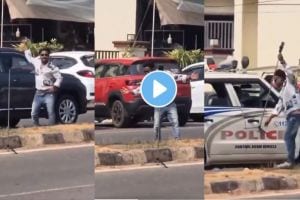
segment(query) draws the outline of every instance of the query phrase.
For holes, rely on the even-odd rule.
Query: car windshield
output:
[[[180,73],[180,69],[177,63],[173,62],[155,62],[153,71],[158,69],[161,66],[163,66],[164,70],[169,71],[176,74]],[[139,64],[134,64],[129,67],[127,73],[127,74],[134,75],[143,75],[144,73],[144,67],[147,66],[147,63],[137,63]]]
[[[88,55],[81,57],[81,59],[84,64],[85,65],[89,67],[94,67],[95,65],[94,59],[94,55]]]

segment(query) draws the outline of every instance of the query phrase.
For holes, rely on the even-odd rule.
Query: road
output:
[[[59,200],[85,200],[94,199],[94,149],[92,145],[78,145],[80,146],[58,147],[49,149],[20,151],[17,155],[10,153],[1,153],[0,156],[1,161],[0,164],[0,200],[50,200],[54,199]]]
[[[152,126],[152,123],[139,123],[136,127],[130,128],[121,128],[123,129],[114,128],[112,124],[97,124],[95,132],[95,140],[96,144],[100,145],[109,144],[126,144],[136,142],[145,142],[154,141],[154,135]],[[204,138],[204,129],[203,124],[200,123],[188,122],[185,127],[180,127],[181,135],[183,139],[200,138]],[[172,138],[171,127],[167,126],[162,128],[162,139],[168,139]],[[164,124],[167,125],[169,124]]]
[[[83,123],[90,122],[94,123],[94,110],[88,110],[87,113],[83,114],[78,116],[78,119],[77,123]],[[32,126],[32,122],[31,119],[23,119],[18,123],[17,127],[28,127]],[[40,119],[40,124],[43,125],[47,125],[48,122],[47,119],[43,118]]]
[[[168,168],[163,168],[162,166],[158,166],[150,168],[141,168],[141,167],[134,169],[103,171],[96,171],[96,177],[95,194],[97,199],[174,199],[203,199],[203,162],[196,163],[169,165]]]

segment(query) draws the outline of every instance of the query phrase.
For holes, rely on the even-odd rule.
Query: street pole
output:
[[[151,57],[153,57],[154,45],[154,37],[155,23],[155,12],[156,0],[153,0],[153,10],[152,25],[152,34],[151,49]]]
[[[1,5],[2,3],[1,8],[1,43],[0,41],[1,45],[1,49],[3,46],[3,30],[4,22],[3,24],[4,14],[4,0],[1,0]]]

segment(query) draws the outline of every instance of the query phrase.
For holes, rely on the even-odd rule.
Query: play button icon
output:
[[[155,71],[146,75],[143,80],[141,84],[141,95],[144,101],[149,105],[157,108],[164,107],[168,105],[173,102],[176,96],[177,92],[177,87],[176,82],[172,75],[166,72],[160,71]]]
[[[154,80],[153,83],[153,98],[156,98],[162,94],[167,91],[167,88],[159,82],[156,80]]]

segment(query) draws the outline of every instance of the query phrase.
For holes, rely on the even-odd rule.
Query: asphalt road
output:
[[[0,200],[54,200],[90,200],[94,199],[94,149],[92,145],[83,145],[65,148],[58,148],[38,150],[23,152],[20,151],[17,155],[11,153],[7,154],[2,152],[0,155]]]
[[[87,113],[79,115],[78,118],[77,124],[78,123],[83,123],[90,122],[94,123],[94,110],[88,110]],[[17,127],[28,127],[32,126],[32,120],[30,119],[23,119],[18,123]],[[48,121],[48,120],[44,118],[40,118],[40,124],[43,125],[47,125]]]
[[[203,199],[203,163],[194,163],[190,164],[171,166],[170,164],[169,168],[163,168],[161,165],[153,168],[141,168],[118,171],[116,170],[112,171],[96,172],[95,181],[96,179],[95,191],[96,199],[169,199]]]
[[[100,145],[109,144],[126,144],[130,143],[143,142],[154,141],[154,135],[152,126],[152,123],[139,123],[136,127],[130,128],[114,128],[112,124],[100,124],[95,125],[95,140],[96,144]],[[182,139],[187,139],[204,138],[204,128],[202,123],[188,122],[185,127],[180,127],[181,135]],[[165,123],[166,126],[162,128],[162,139],[166,140],[172,138],[172,130],[169,124]]]

